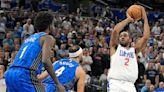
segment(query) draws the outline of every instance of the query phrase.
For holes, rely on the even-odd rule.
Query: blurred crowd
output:
[[[82,59],[81,64],[87,74],[85,84],[86,82],[86,92],[106,92],[107,74],[110,67],[110,58],[109,53],[110,49],[109,45],[110,39],[110,33],[112,32],[115,25],[117,23],[126,17],[125,13],[127,9],[113,9],[109,7],[105,7],[94,4],[95,6],[92,11],[92,15],[86,16],[82,15],[86,15],[86,11],[85,7],[80,6],[77,10],[77,12],[71,13],[68,12],[68,9],[65,9],[65,6],[61,5],[59,9],[55,12],[49,8],[48,11],[54,13],[55,29],[52,34],[56,40],[55,51],[54,59],[53,57],[51,61],[55,61],[61,58],[68,57],[68,48],[76,44],[81,46],[83,49],[83,53],[84,55]],[[19,4],[15,7],[11,7],[11,0],[1,0],[0,21],[0,88],[5,85],[3,77],[4,72],[7,70],[8,66],[12,63],[14,58],[20,47],[22,42],[28,37],[36,32],[33,25],[34,19],[37,13],[33,7],[26,9]],[[153,17],[149,15],[149,17],[152,20],[149,22],[151,30],[151,36],[149,40],[145,45],[142,51],[138,54],[137,59],[138,59],[139,75],[137,80],[135,84],[138,92],[164,92],[164,17],[161,12],[147,12],[153,14]],[[134,46],[136,41],[142,36],[143,32],[143,21],[139,21],[134,23],[129,24],[124,30],[128,30],[132,39],[131,46]],[[8,1],[3,3],[8,4],[6,7],[2,6],[3,1]],[[42,0],[42,4],[45,0]]]

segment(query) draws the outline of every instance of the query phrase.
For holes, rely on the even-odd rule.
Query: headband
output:
[[[76,57],[80,55],[83,51],[81,47],[80,48],[78,51],[71,53],[69,53],[69,57]]]

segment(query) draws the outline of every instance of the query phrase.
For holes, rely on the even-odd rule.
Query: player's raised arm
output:
[[[114,28],[114,30],[111,35],[110,44],[110,55],[113,55],[115,53],[115,49],[118,44],[119,38],[119,32],[120,34],[121,30],[123,30],[123,29],[128,23],[133,22],[133,20],[128,14],[126,19],[122,21],[117,24],[116,25]]]
[[[147,42],[150,36],[150,30],[147,17],[144,7],[141,6],[142,10],[142,18],[144,21],[144,28],[143,37],[137,41],[136,46],[135,44],[136,53],[140,52],[140,51],[144,46]]]
[[[63,85],[62,87],[58,80],[53,70],[53,68],[50,58],[51,60],[51,56],[52,58],[54,53],[53,54],[52,49],[54,45],[54,38],[52,36],[46,35],[45,34],[44,41],[42,47],[42,61],[44,64],[44,66],[47,71],[54,81],[57,87],[60,91],[58,92],[65,92]]]

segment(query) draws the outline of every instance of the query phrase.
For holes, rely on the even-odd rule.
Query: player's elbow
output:
[[[150,33],[148,32],[145,34],[144,34],[143,38],[148,40],[150,36]]]
[[[45,65],[48,65],[49,61],[49,59],[42,59],[42,63]]]
[[[148,41],[149,40],[149,36],[148,35],[143,37],[144,42]]]

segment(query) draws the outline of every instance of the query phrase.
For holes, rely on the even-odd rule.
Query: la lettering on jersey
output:
[[[120,50],[120,54],[118,55],[123,56],[129,58],[134,58],[134,56],[133,52],[127,52],[123,50]]]

